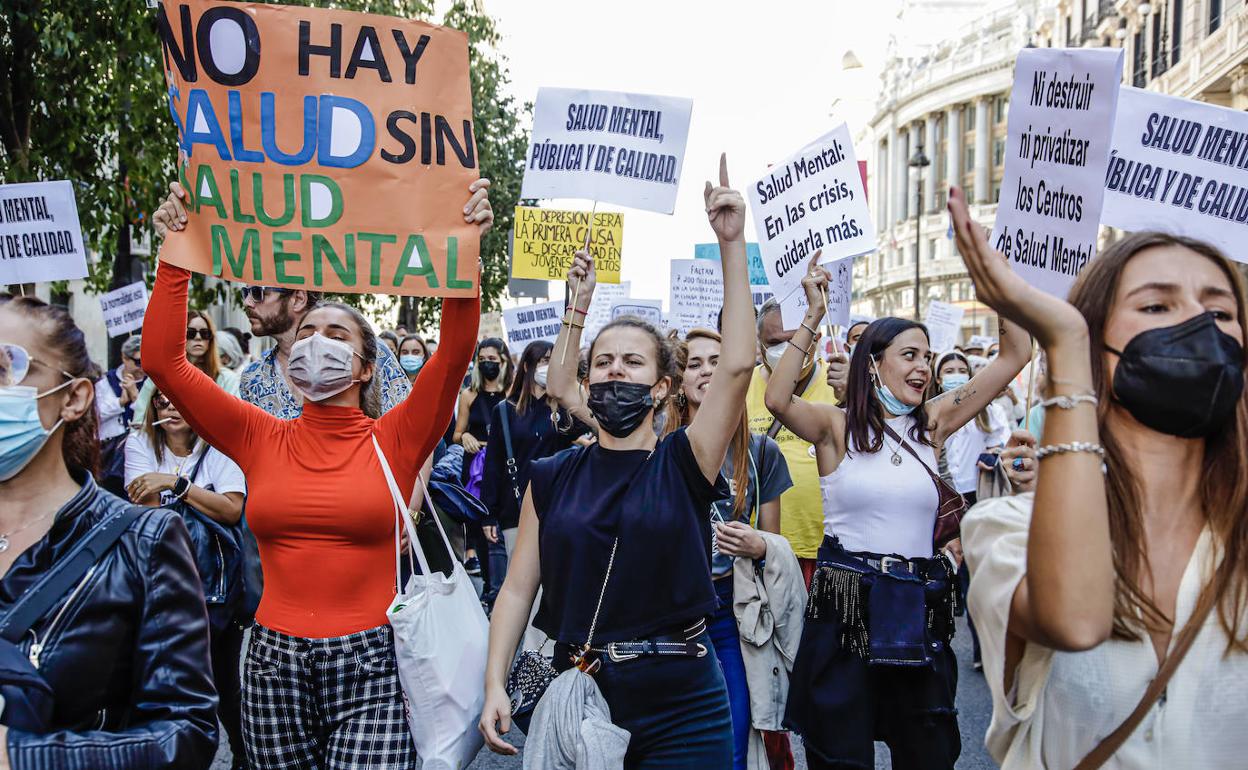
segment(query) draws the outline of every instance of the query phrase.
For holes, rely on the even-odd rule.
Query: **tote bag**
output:
[[[382,450],[374,437],[373,442],[394,501],[396,519],[406,528],[410,551],[420,563],[421,574],[414,574],[398,593],[386,613],[393,630],[400,682],[407,702],[409,727],[424,770],[461,770],[470,764],[484,743],[477,727],[484,704],[484,676],[487,654],[488,622],[472,584],[462,565],[455,561],[450,577],[431,570],[402,496]],[[396,525],[395,536],[396,576],[401,576],[399,533]],[[433,517],[448,551],[452,548],[437,516]]]

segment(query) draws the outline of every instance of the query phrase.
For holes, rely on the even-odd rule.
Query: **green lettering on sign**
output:
[[[412,234],[408,239],[397,266],[392,285],[396,288],[400,288],[408,275],[424,277],[430,289],[439,288],[438,278],[430,260],[427,245],[422,234]],[[411,264],[414,260],[418,264],[414,266]]]
[[[381,287],[381,253],[383,244],[392,244],[397,242],[397,235],[362,232],[358,234],[358,240],[371,244],[370,261],[370,286]]]
[[[232,276],[242,278],[249,254],[253,270],[252,280],[259,282],[263,280],[261,263],[259,254],[260,238],[258,230],[254,228],[245,229],[236,257],[231,245],[227,228],[219,224],[214,224],[210,227],[212,255],[212,275],[222,276],[223,264],[222,255],[224,251],[225,261],[229,263]]]
[[[300,192],[302,223],[305,228],[320,227],[326,227],[335,224],[341,217],[343,210],[343,202],[341,190],[335,182],[327,176],[308,174],[302,174],[300,178]],[[315,218],[311,212],[313,185],[327,189],[330,196],[330,211],[324,218]]]
[[[231,190],[233,218],[235,222],[243,224],[250,224],[255,222],[255,217],[251,215],[243,213],[240,209],[240,197],[239,172],[235,169],[230,169],[230,186]]]
[[[284,207],[283,214],[278,217],[271,217],[267,212],[264,205],[263,174],[255,173],[253,177],[253,195],[256,214],[262,224],[272,227],[284,226],[292,221],[295,212],[294,179],[293,174],[284,174],[282,178],[284,201]]]
[[[447,289],[467,289],[472,287],[472,281],[458,278],[458,238],[450,235],[447,242]]]
[[[211,167],[205,163],[198,166],[196,183],[194,188],[198,197],[197,210],[206,204],[215,208],[220,219],[227,219],[226,209]]]
[[[339,260],[329,239],[321,234],[312,234],[312,245],[313,267],[314,274],[313,281],[315,286],[319,287],[323,286],[323,262],[327,259],[338,278],[344,286],[354,286],[356,281],[356,265],[355,242],[354,236],[349,234],[345,236],[345,264]]]
[[[275,272],[275,279],[278,284],[305,285],[305,279],[300,276],[291,276],[286,273],[285,263],[289,261],[300,261],[301,255],[296,252],[287,252],[283,250],[286,240],[301,240],[302,234],[297,231],[284,232],[280,231],[272,233],[273,243],[273,253]]]

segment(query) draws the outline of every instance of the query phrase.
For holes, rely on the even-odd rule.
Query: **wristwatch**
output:
[[[184,499],[189,492],[191,485],[190,480],[186,477],[179,476],[175,481],[172,490],[175,499],[180,501]]]

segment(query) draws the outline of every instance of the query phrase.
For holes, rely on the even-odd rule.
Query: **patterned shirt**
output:
[[[242,371],[239,396],[245,401],[282,420],[294,420],[302,414],[302,404],[293,396],[277,361],[277,349],[275,346]],[[382,413],[387,412],[405,399],[410,390],[410,381],[399,365],[389,347],[379,343],[376,369],[379,380]]]

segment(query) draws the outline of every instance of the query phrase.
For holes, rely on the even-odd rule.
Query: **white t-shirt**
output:
[[[1010,432],[1006,415],[999,405],[994,402],[987,407],[989,417],[990,431],[984,432],[977,423],[977,418],[972,420],[947,438],[944,446],[947,464],[957,492],[961,493],[976,492],[979,470],[977,464],[978,456],[991,447],[1002,447],[1008,439]]]
[[[95,383],[95,402],[98,420],[98,436],[101,441],[107,440],[121,435],[128,429],[124,415],[124,408],[121,404],[119,397],[113,390],[106,374]],[[119,378],[121,374],[121,366],[115,371]]]
[[[1017,586],[1026,574],[1026,551],[1034,494],[1017,496],[994,498],[974,506],[962,523],[963,546],[972,577],[968,600],[981,645],[986,677],[993,696],[993,715],[986,739],[988,750],[1004,770],[1043,768],[1066,770],[1074,766],[1133,712],[1159,667],[1150,638],[1133,641],[1111,639],[1085,652],[1060,652],[1029,642],[1015,672],[1013,692],[1004,692],[1004,661],[1009,612]],[[1216,611],[1212,612],[1167,686],[1166,693],[1104,767],[1108,770],[1198,770],[1248,767],[1248,732],[1243,726],[1248,709],[1248,654],[1234,652],[1226,656],[1227,640]],[[1210,530],[1204,530],[1181,579],[1175,612],[1176,629],[1186,625],[1202,588],[1216,568],[1220,551]]]
[[[189,477],[201,453],[207,451],[193,484],[203,489],[221,494],[232,492],[246,493],[245,477],[239,466],[219,451],[202,443],[189,457],[178,457],[166,447],[161,462],[157,462],[151,443],[144,433],[135,430],[127,439],[125,449],[125,468],[124,481],[127,486],[137,477],[150,472],[165,473]],[[162,493],[161,505],[169,504],[173,499],[171,490]]]

